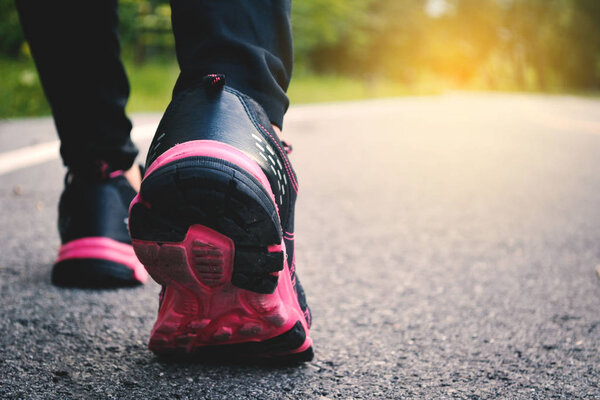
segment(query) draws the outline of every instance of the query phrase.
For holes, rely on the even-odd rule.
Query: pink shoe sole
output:
[[[52,279],[55,284],[62,286],[100,287],[105,286],[110,287],[116,285],[118,281],[123,285],[143,284],[147,279],[148,274],[134,252],[132,245],[124,243],[105,237],[85,237],[68,242],[61,246],[52,273]]]
[[[233,147],[207,142],[179,145],[166,152],[152,165],[130,210],[130,223],[133,246],[138,257],[152,277],[165,287],[157,320],[151,334],[148,348],[160,355],[192,355],[204,358],[245,357],[289,358],[300,361],[312,360],[312,345],[305,316],[301,309],[291,280],[276,209],[268,181],[256,163]]]

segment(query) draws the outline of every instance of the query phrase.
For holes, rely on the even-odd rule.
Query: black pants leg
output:
[[[53,1],[31,0],[16,0],[23,28],[39,72],[45,93],[50,103],[61,142],[61,155],[66,166],[75,171],[94,167],[98,161],[106,161],[112,169],[129,169],[137,154],[137,150],[129,138],[131,124],[124,112],[129,93],[129,85],[119,56],[117,0],[59,0]],[[171,0],[173,24],[178,58],[181,70],[175,92],[195,83],[205,75],[212,73],[225,74],[228,84],[253,98],[261,104],[274,124],[280,126],[289,103],[285,94],[290,80],[293,56],[290,23],[291,0]]]
[[[285,93],[288,87],[292,70],[293,57],[290,21],[291,0],[171,0],[173,28],[176,42],[177,55],[181,70],[181,74],[176,85],[175,92],[194,83],[204,75],[215,73],[226,75],[227,84],[253,98],[264,108],[272,123],[281,127],[284,115],[289,103]]]
[[[65,165],[75,171],[94,168],[100,160],[108,163],[111,169],[128,169],[133,163],[138,151],[130,139],[131,124],[125,114],[125,107],[129,93],[129,86],[119,54],[117,0],[58,0],[54,1],[32,0],[16,0],[21,22],[39,72],[44,90],[50,104],[61,142],[61,154]]]

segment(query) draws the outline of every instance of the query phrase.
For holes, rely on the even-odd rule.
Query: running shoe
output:
[[[299,183],[286,153],[291,148],[279,140],[262,108],[250,98],[225,84],[224,75],[208,75],[199,85],[176,94],[160,123],[148,154],[147,171],[138,194],[130,207],[130,231],[135,252],[150,274],[163,288],[160,296],[158,317],[151,333],[149,348],[159,355],[191,356],[211,361],[232,358],[272,358],[289,361],[307,361],[313,358],[312,342],[309,336],[311,317],[302,288],[295,273],[294,252],[294,209]]]
[[[69,172],[65,178],[65,188],[60,198],[58,227],[62,243],[52,271],[52,282],[58,286],[102,288],[139,285],[147,280],[147,273],[137,258],[131,245],[128,229],[128,207],[136,193],[125,177],[123,171],[108,171],[105,163],[101,163],[92,173],[74,175]]]

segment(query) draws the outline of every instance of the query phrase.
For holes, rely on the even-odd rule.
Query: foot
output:
[[[141,183],[142,178],[141,169],[138,165],[133,165],[129,170],[125,171],[124,172],[123,174],[132,188],[134,189],[135,193],[138,193],[140,189]]]
[[[59,228],[62,244],[52,271],[52,282],[59,286],[86,287],[114,287],[138,285],[146,281],[147,273],[136,257],[132,247],[127,227],[128,215],[128,206],[137,193],[129,182],[135,183],[136,176],[140,174],[139,167],[135,166],[136,171],[118,171],[108,172],[101,168],[95,173],[80,175],[67,174],[64,190],[59,203]]]
[[[130,212],[132,242],[136,253],[152,277],[162,285],[158,318],[151,333],[149,346],[152,351],[166,355],[192,355],[203,358],[260,357],[305,361],[313,358],[312,342],[309,336],[310,315],[301,286],[295,274],[293,219],[298,183],[286,153],[287,147],[280,141],[259,105],[241,93],[224,85],[224,76],[205,77],[204,85],[184,91],[174,99],[162,120],[148,155],[148,169],[141,186],[141,191],[132,204]]]

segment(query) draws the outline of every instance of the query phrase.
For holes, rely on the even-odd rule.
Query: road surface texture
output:
[[[152,282],[141,288],[101,291],[55,289],[50,283],[50,270],[58,245],[56,204],[61,191],[64,170],[55,153],[47,161],[16,169],[11,158],[0,179],[0,381],[0,399],[93,399],[259,399],[526,398],[600,398],[600,282],[596,270],[600,264],[600,100],[567,97],[449,93],[442,96],[293,107],[283,132],[294,147],[292,158],[300,178],[300,196],[297,211],[297,265],[314,313],[315,361],[299,366],[209,364],[161,361],[146,349],[146,343],[157,309],[158,285]],[[2,158],[21,147],[56,141],[52,121],[45,119],[1,122],[0,139]],[[139,143],[145,150],[158,115],[142,115],[135,117]]]

